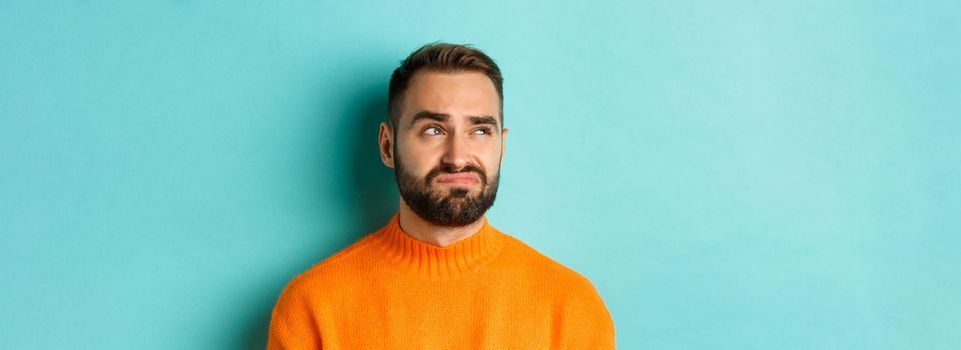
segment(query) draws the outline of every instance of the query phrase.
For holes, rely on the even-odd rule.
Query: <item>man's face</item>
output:
[[[401,116],[395,128],[393,146],[395,174],[401,196],[410,208],[422,218],[436,225],[449,226],[463,226],[477,221],[493,204],[498,186],[504,143],[508,130],[500,127],[500,101],[494,85],[486,75],[477,72],[443,73],[425,71],[414,74],[402,100]]]

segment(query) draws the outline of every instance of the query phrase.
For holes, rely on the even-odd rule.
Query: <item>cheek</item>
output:
[[[437,165],[439,161],[439,157],[431,153],[429,149],[421,147],[402,147],[397,150],[399,152],[401,160],[406,171],[420,177],[426,176],[427,173]]]
[[[499,147],[495,147],[497,148],[492,149],[486,153],[484,160],[485,164],[484,163],[485,168],[488,171],[493,173],[499,170],[501,159],[501,151]]]

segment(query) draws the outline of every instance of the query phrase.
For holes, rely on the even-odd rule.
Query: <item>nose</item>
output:
[[[470,159],[469,146],[466,141],[465,136],[455,135],[448,138],[445,153],[441,161],[454,169],[461,169],[470,163]]]

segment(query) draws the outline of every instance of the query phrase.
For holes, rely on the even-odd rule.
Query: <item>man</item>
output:
[[[394,169],[401,197],[399,211],[382,227],[295,277],[283,290],[272,313],[267,349],[615,349],[615,330],[611,315],[590,280],[544,255],[519,240],[491,226],[485,214],[495,200],[508,129],[503,127],[502,78],[499,68],[490,57],[470,46],[436,43],[417,48],[392,74],[388,96],[389,124],[381,123],[379,134],[380,156],[385,165]]]

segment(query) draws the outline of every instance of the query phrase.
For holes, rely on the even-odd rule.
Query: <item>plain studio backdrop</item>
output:
[[[382,165],[376,150],[377,124],[385,118],[387,83],[392,69],[415,47],[435,40],[475,44],[496,59],[505,74],[505,121],[510,130],[499,195],[490,215],[493,224],[591,279],[612,311],[620,349],[961,349],[961,3],[954,1],[821,1],[410,2],[90,1],[2,1],[0,13],[0,349],[261,349],[265,346],[271,309],[282,288],[293,276],[385,224],[398,207],[393,171]]]

